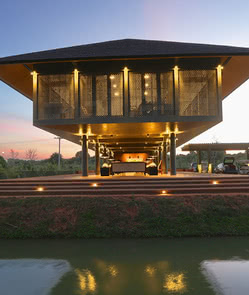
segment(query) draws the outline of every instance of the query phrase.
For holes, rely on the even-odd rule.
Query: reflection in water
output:
[[[116,277],[118,274],[118,270],[116,266],[114,265],[110,265],[108,268],[109,273],[110,271],[111,276]]]
[[[96,280],[94,276],[91,272],[92,271],[86,270],[82,270],[76,269],[75,272],[77,273],[79,281],[81,291],[86,291],[82,294],[92,293],[96,291]]]
[[[95,264],[98,269],[102,275],[106,274],[110,274],[112,277],[116,277],[117,276],[119,272],[117,266],[116,266],[113,264],[109,264],[106,262],[102,260],[96,259],[95,262]]]
[[[19,294],[32,295],[43,295],[50,294],[51,289],[56,286],[64,274],[70,271],[71,268],[69,263],[65,260],[47,259],[17,259],[9,260],[0,260],[0,294],[9,295]]]
[[[249,238],[229,238],[211,239],[188,239],[118,240],[69,240],[9,241],[1,240],[0,251],[0,295],[128,295],[216,295],[249,295]],[[230,260],[235,256],[244,258],[244,260]],[[200,272],[200,263],[203,267]],[[221,260],[213,260],[215,257]]]
[[[227,260],[229,261],[216,260],[212,261],[210,260],[208,261],[204,261],[200,264],[204,275],[212,286],[216,293],[224,295],[229,295],[233,294],[240,295],[245,295],[249,294],[249,260]]]
[[[186,283],[183,281],[185,280],[184,275],[183,273],[174,273],[165,276],[165,282],[163,288],[167,289],[170,292],[175,292],[182,293],[186,291]]]
[[[146,265],[145,272],[149,275],[147,276],[153,277],[155,275],[156,269],[156,268],[150,265],[148,265],[147,267]]]

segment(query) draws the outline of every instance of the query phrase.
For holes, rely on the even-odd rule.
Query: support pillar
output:
[[[99,143],[100,142],[96,141],[95,148],[95,165],[96,163],[95,169],[95,173],[96,175],[100,175],[100,148]]]
[[[82,138],[82,176],[88,176],[88,140],[86,135],[83,135]]]
[[[166,140],[164,140],[163,145],[163,150],[162,165],[162,174],[166,174],[168,173],[167,162],[167,144]]]
[[[155,153],[156,157],[155,158],[155,162],[158,167],[160,161],[159,156],[159,150],[156,150]]]
[[[212,169],[213,171],[212,167],[211,152],[210,147],[208,150],[208,166],[207,173],[212,173]]]
[[[170,161],[171,175],[176,175],[176,137],[174,133],[171,133],[170,138]]]

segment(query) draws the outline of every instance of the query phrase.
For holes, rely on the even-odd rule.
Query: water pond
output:
[[[0,240],[0,294],[9,295],[72,295],[76,294],[109,295],[134,295],[185,294],[198,295],[214,294],[229,295],[249,295],[249,238],[192,238],[190,239],[155,239],[133,240],[18,240]]]

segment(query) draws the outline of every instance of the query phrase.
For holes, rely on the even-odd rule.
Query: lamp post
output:
[[[61,139],[63,138],[59,137],[55,137],[54,139],[58,139],[59,141],[59,145],[58,160],[58,168],[60,171],[61,165]]]

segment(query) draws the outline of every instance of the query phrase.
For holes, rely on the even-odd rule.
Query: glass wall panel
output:
[[[180,116],[211,116],[217,114],[217,100],[216,77],[216,70],[183,70],[179,72],[179,108],[178,106]]]
[[[166,73],[161,73],[160,76],[160,84],[161,90],[160,88],[161,94],[161,114],[168,115],[173,115],[174,113],[173,93],[173,72],[168,72]]]
[[[74,78],[72,74],[65,75],[38,75],[38,119],[73,119],[75,114],[74,87]]]
[[[111,116],[123,116],[123,75],[121,72],[120,74],[110,75],[110,83],[111,91],[110,89],[111,99]]]
[[[147,73],[143,76],[144,82],[144,101],[142,107],[142,111],[143,115],[148,115],[157,112],[158,105],[157,104],[157,81],[156,74],[148,73]]]
[[[96,116],[107,116],[108,114],[108,104],[107,85],[107,75],[100,75],[96,76]]]
[[[80,113],[81,117],[93,116],[93,111],[92,92],[92,76],[80,75],[80,104],[81,108],[80,109]]]
[[[130,107],[129,112],[131,117],[141,116],[142,114],[142,78],[141,74],[129,72],[129,93]]]

